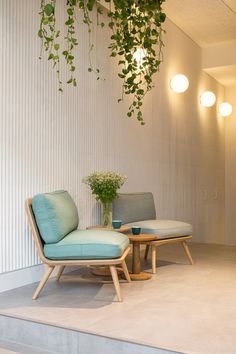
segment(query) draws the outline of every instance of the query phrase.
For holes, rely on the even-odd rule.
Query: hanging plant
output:
[[[135,116],[142,125],[144,124],[142,109],[143,101],[145,96],[153,87],[153,75],[159,70],[162,59],[162,52],[163,42],[162,37],[164,32],[162,25],[165,20],[166,16],[162,9],[161,5],[166,0],[105,0],[109,5],[110,9],[108,12],[109,21],[108,25],[112,31],[110,47],[112,57],[118,56],[120,60],[118,62],[120,69],[118,76],[123,80],[121,97],[117,101],[122,101],[125,95],[132,95],[132,101],[127,113],[127,117]],[[102,8],[97,0],[66,0],[66,6],[67,18],[65,24],[67,33],[65,37],[65,48],[61,48],[59,42],[60,32],[56,27],[56,0],[41,0],[40,17],[41,15],[40,27],[38,35],[41,39],[41,50],[48,52],[48,60],[52,61],[58,78],[59,90],[62,91],[62,82],[60,76],[60,60],[62,56],[65,58],[68,68],[69,76],[67,80],[67,84],[77,85],[74,50],[78,43],[75,27],[75,22],[78,20],[76,16],[79,10],[83,13],[83,22],[88,26],[89,38],[89,51],[93,50],[93,44],[91,44],[90,36],[92,29],[92,21],[90,15],[91,11],[96,7],[97,15],[97,25],[104,28],[104,23],[99,21],[99,16],[102,12]],[[99,69],[94,69],[90,58],[88,71],[96,73],[99,80]]]

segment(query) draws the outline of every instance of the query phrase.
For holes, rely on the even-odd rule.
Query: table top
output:
[[[157,235],[153,234],[144,234],[142,233],[138,235],[128,234],[127,235],[129,238],[131,242],[144,242],[153,241],[157,239]]]
[[[116,227],[116,229],[112,227],[106,227],[99,225],[95,226],[91,226],[86,228],[89,230],[94,229],[99,230],[110,231],[114,231],[118,232],[125,233],[129,231],[130,231],[131,228],[126,226],[121,226],[118,230]]]

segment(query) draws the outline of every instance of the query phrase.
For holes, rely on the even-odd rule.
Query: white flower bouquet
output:
[[[117,192],[119,188],[123,185],[127,178],[128,177],[120,173],[110,172],[94,172],[83,179],[83,182],[91,188],[92,192],[96,197],[96,200],[100,201],[103,205],[103,226],[111,226],[112,221],[111,206],[112,201],[117,197]]]

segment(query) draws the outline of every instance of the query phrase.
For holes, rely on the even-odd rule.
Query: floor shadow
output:
[[[116,295],[113,283],[111,277],[97,277],[92,275],[89,269],[80,267],[78,270],[62,275],[60,282],[57,282],[54,278],[47,282],[42,292],[37,300],[32,300],[32,295],[37,287],[38,283],[27,285],[20,288],[14,289],[0,294],[0,312],[9,309],[23,307],[39,307],[82,308],[97,308],[105,306],[113,302],[117,302]],[[123,279],[120,279],[121,284],[125,282]]]

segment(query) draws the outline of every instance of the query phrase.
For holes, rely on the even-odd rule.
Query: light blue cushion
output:
[[[56,244],[44,244],[44,252],[46,257],[52,259],[100,259],[117,258],[121,256],[129,244],[129,240],[127,236],[123,234],[116,232],[112,231],[94,230],[77,230],[72,232]]]
[[[77,208],[73,200],[67,191],[54,191],[56,192],[49,193],[39,194],[33,197],[32,202],[32,207],[40,234],[45,243],[55,243],[63,239],[66,235],[72,231],[77,229],[79,220]]]
[[[188,235],[192,235],[193,230],[192,225],[184,222],[173,220],[142,220],[144,221],[139,221],[134,223],[130,223],[125,225],[126,226],[132,227],[133,226],[138,226],[142,228],[141,232],[144,233],[151,234],[155,234],[157,235],[157,239],[161,239],[177,237]]]
[[[118,194],[118,198],[113,201],[113,219],[122,220],[123,224],[129,223],[141,220],[156,219],[156,214],[154,201],[152,193],[148,192],[142,193],[122,193]]]

